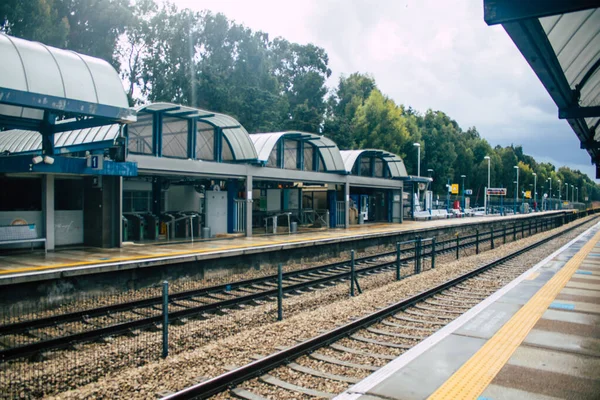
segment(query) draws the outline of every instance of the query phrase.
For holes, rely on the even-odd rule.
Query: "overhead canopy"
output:
[[[267,162],[271,153],[280,139],[285,138],[302,141],[310,143],[317,148],[321,156],[324,165],[327,172],[344,172],[345,170],[343,161],[341,157],[339,148],[333,141],[326,137],[315,134],[295,131],[290,131],[286,132],[264,133],[249,135],[257,151],[259,161],[265,163]]]
[[[256,160],[257,154],[246,130],[236,119],[227,115],[191,107],[182,106],[170,103],[154,103],[138,107],[137,112],[159,113],[163,116],[198,121],[197,128],[198,132],[219,129],[229,144],[235,161],[240,161],[244,160],[249,161]]]
[[[399,178],[408,176],[403,160],[398,156],[392,153],[380,150],[372,149],[363,149],[361,150],[346,150],[340,152],[343,160],[346,172],[351,173],[359,157],[375,157],[384,160],[388,166],[391,179],[392,178]]]
[[[501,24],[524,56],[552,98],[559,110],[559,118],[567,120],[581,142],[581,147],[587,150],[597,167],[597,178],[599,178],[600,144],[597,135],[600,122],[600,11],[598,1],[584,0],[556,1],[484,0],[484,18],[488,25]]]
[[[128,107],[128,102],[120,78],[112,66],[103,60],[25,40],[0,33],[0,53],[3,57],[0,61],[0,128],[25,128],[33,130],[41,130],[41,121],[46,111],[56,115],[81,116],[97,118],[95,125],[117,122],[125,123],[135,121],[135,112]]]
[[[75,151],[82,151],[99,147],[110,147],[119,136],[120,130],[120,125],[113,124],[99,127],[89,128],[72,131],[61,132],[54,135],[55,147],[58,153],[63,153]],[[0,153],[9,154],[36,153],[41,152],[42,148],[42,136],[39,132],[22,130],[9,130],[0,132]]]

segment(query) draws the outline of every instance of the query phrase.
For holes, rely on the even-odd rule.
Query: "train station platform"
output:
[[[242,237],[204,241],[164,243],[129,243],[120,248],[107,249],[103,248],[69,248],[59,249],[45,254],[43,250],[30,252],[26,250],[18,253],[0,253],[0,286],[40,280],[55,279],[153,266],[253,254],[265,252],[279,251],[392,236],[411,233],[426,232],[442,228],[465,227],[491,223],[511,223],[516,220],[563,215],[566,211],[545,212],[512,216],[488,216],[422,221],[406,221],[402,224],[376,223],[361,225],[353,225],[348,229],[333,229],[302,233],[264,236]]]
[[[518,399],[548,400],[560,398],[577,399],[600,399],[600,224],[596,224],[481,303],[373,374],[335,398],[339,400],[446,399],[507,400]]]

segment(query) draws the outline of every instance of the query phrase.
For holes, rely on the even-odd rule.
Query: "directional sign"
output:
[[[465,191],[465,195],[472,195],[473,193],[472,189],[466,189]]]
[[[459,192],[459,185],[457,184],[452,184],[451,187],[451,193],[454,194],[458,194]]]
[[[489,188],[487,189],[487,193],[488,195],[497,196],[506,196],[507,194],[507,189],[505,188]]]
[[[531,191],[525,191],[525,198],[531,199]]]

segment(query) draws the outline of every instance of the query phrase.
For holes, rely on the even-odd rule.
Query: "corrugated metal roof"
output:
[[[113,141],[119,136],[120,126],[116,124],[57,133],[55,135],[55,149],[66,148],[82,144],[86,144],[105,141]],[[12,154],[41,151],[42,147],[42,137],[40,133],[35,131],[17,130],[0,131],[0,152],[8,152]],[[60,149],[56,152],[60,153]]]
[[[374,156],[386,161],[392,178],[408,177],[408,174],[404,162],[400,157],[392,153],[381,150],[373,149],[364,149],[360,150],[349,150],[340,152],[343,160],[346,172],[350,174],[357,160],[360,155]]]
[[[136,111],[162,112],[166,115],[177,117],[180,113],[182,118],[193,118],[206,123],[212,126],[221,128],[225,137],[230,144],[235,160],[257,160],[257,154],[247,131],[236,119],[227,115],[192,107],[182,106],[170,103],[154,103],[138,107]]]
[[[571,89],[575,90],[585,76],[600,59],[600,8],[592,9],[540,18],[540,22],[555,53]],[[600,105],[600,68],[596,69],[581,88],[579,105],[585,107],[596,106]],[[600,119],[598,116],[593,118],[585,118],[588,127],[595,127]],[[599,132],[596,136],[596,141],[600,137]]]
[[[122,108],[128,108],[128,102],[120,78],[112,66],[104,60],[83,55],[72,51],[62,50],[39,43],[16,38],[0,33],[0,53],[2,57],[0,64],[0,87],[17,90],[112,106]],[[0,115],[41,120],[43,116],[43,110],[5,105],[0,104]]]
[[[302,138],[311,143],[318,148],[323,160],[323,163],[327,171],[331,172],[338,171],[345,171],[344,164],[338,147],[332,140],[326,137],[310,133],[295,131],[290,131],[286,132],[264,133],[249,135],[256,149],[258,156],[258,161],[267,162],[272,150],[280,139],[287,137],[294,139]]]

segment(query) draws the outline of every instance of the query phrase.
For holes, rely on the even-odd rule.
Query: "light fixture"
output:
[[[42,162],[43,160],[44,159],[40,156],[36,156],[32,158],[32,159],[33,164],[38,164]]]
[[[44,156],[43,160],[45,164],[52,165],[54,162],[54,158],[49,156]]]

